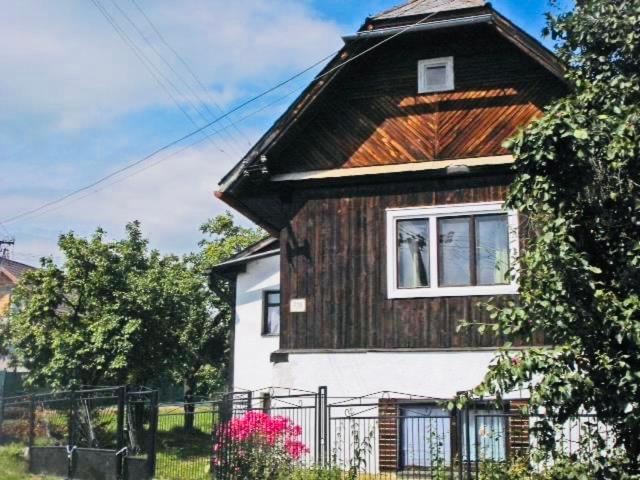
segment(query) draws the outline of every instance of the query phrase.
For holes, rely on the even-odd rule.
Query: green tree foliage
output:
[[[185,328],[180,334],[180,342],[182,354],[182,367],[179,374],[185,383],[185,396],[188,399],[197,393],[205,395],[225,387],[225,368],[229,350],[228,344],[230,323],[232,316],[231,306],[233,302],[233,286],[229,280],[217,277],[210,277],[209,282],[210,291],[207,292],[213,314],[207,318],[197,316],[187,323]],[[200,249],[198,253],[188,256],[185,260],[193,271],[199,273],[201,279],[209,277],[209,272],[212,267],[234,256],[266,236],[262,230],[237,226],[231,213],[227,212],[208,221],[200,227],[205,238],[199,242]]]
[[[496,330],[513,340],[531,341],[536,331],[544,331],[549,348],[537,348],[518,354],[503,352],[476,393],[501,395],[522,385],[530,389],[532,405],[545,408],[551,419],[559,423],[583,411],[594,411],[602,421],[612,426],[627,461],[621,470],[637,470],[640,451],[640,139],[640,0],[578,0],[574,11],[549,18],[549,33],[559,42],[558,56],[566,63],[571,93],[548,108],[544,117],[530,125],[511,142],[510,147],[516,158],[516,178],[508,196],[508,206],[522,212],[528,241],[519,261],[520,301],[501,309],[491,308]],[[604,478],[619,478],[605,459],[598,475]]]
[[[14,308],[9,318],[6,336],[17,361],[29,369],[28,382],[33,385],[45,385],[56,388],[84,385],[125,384],[153,384],[162,379],[189,380],[194,390],[199,380],[205,389],[219,388],[224,370],[229,321],[229,309],[217,295],[212,294],[207,285],[206,267],[238,252],[260,236],[256,231],[235,226],[231,215],[227,214],[210,221],[203,228],[204,233],[215,234],[215,238],[202,242],[202,252],[182,258],[150,250],[137,222],[127,225],[125,239],[108,242],[105,232],[99,228],[89,240],[71,233],[61,235],[58,243],[66,261],[59,266],[50,259],[42,259],[42,268],[27,273],[14,292]]]

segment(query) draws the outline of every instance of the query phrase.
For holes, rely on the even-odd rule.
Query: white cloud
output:
[[[0,64],[4,73],[0,78],[0,121],[22,116],[30,116],[55,127],[66,129],[84,128],[153,106],[165,106],[172,103],[92,3],[87,0],[52,1],[48,0],[21,0],[17,2],[3,2],[3,12],[0,18]],[[183,55],[206,84],[215,86],[211,93],[219,103],[226,104],[245,92],[237,85],[265,85],[289,70],[305,66],[324,56],[339,44],[339,29],[335,24],[317,17],[305,2],[290,0],[211,0],[151,1],[137,0],[172,46]],[[172,75],[116,9],[111,0],[100,0],[118,22],[167,75]],[[167,59],[176,62],[129,0],[115,0],[141,28],[158,49],[162,49]]]
[[[152,247],[161,249],[165,252],[183,253],[194,250],[199,237],[198,227],[208,218],[230,209],[215,198],[213,193],[219,179],[230,167],[231,161],[210,144],[204,143],[174,155],[141,173],[93,192],[89,195],[76,201],[67,203],[34,217],[28,221],[29,235],[20,235],[21,222],[15,224],[20,241],[16,247],[16,258],[26,260],[39,255],[47,255],[55,251],[55,242],[59,234],[72,229],[82,235],[88,235],[99,226],[107,230],[110,238],[119,238],[123,236],[125,222],[141,220],[145,235],[150,239]],[[12,210],[29,208],[34,202],[34,197],[28,196],[14,196],[8,203]],[[0,204],[0,215],[4,214],[4,209]]]
[[[160,137],[166,112],[175,111],[175,106],[90,0],[21,0],[17,2],[3,2],[0,20],[0,106],[0,140],[8,151],[0,151],[0,165],[9,175],[0,178],[0,219],[5,219],[58,197],[129,161],[139,159],[147,150],[145,143],[158,145],[179,135]],[[309,0],[137,0],[170,44],[181,53],[207,87],[214,100],[225,108],[322,58],[341,44],[338,25],[315,14]],[[236,149],[233,159],[206,142],[136,176],[45,214],[8,224],[17,241],[14,258],[33,263],[38,255],[58,254],[55,245],[59,234],[71,230],[87,236],[100,224],[114,239],[122,236],[125,222],[139,219],[154,248],[180,253],[196,248],[199,225],[208,218],[229,209],[212,195],[220,178],[240,159]],[[153,32],[130,0],[99,0],[141,47],[145,44],[122,16],[116,14],[116,1],[186,78],[190,78]],[[140,140],[143,129],[129,133],[131,118],[147,120],[150,138]],[[148,47],[143,47],[167,76],[172,74]],[[252,130],[247,136],[255,139],[261,132]]]

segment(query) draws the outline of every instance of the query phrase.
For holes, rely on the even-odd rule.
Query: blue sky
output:
[[[0,53],[0,167],[0,221],[57,198],[145,155],[266,88],[317,61],[341,46],[340,35],[356,31],[366,16],[396,5],[399,0],[237,0],[233,2],[218,0],[98,0],[107,15],[127,37],[124,41],[92,2],[85,0],[25,0],[4,3],[0,27],[0,39],[5,46]],[[219,180],[286,107],[315,71],[239,112],[220,124],[225,130],[190,147],[173,149],[129,172],[136,175],[119,178],[46,211],[0,226],[0,237],[12,235],[17,240],[11,258],[35,265],[39,256],[52,255],[59,260],[56,244],[58,234],[71,230],[86,236],[100,225],[114,237],[122,236],[125,223],[138,218],[153,246],[167,253],[184,253],[195,249],[200,236],[197,227],[208,218],[228,209],[212,195]],[[495,0],[493,6],[538,39],[545,22],[543,13],[550,10],[547,0]],[[125,42],[133,44],[137,54]]]

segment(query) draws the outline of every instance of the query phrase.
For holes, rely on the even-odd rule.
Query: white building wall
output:
[[[461,391],[473,388],[481,381],[494,354],[488,351],[474,352],[470,351],[458,352],[386,352],[289,354],[289,362],[273,365],[273,385],[278,386],[294,386],[299,389],[315,391],[319,385],[327,386],[329,396],[359,396],[385,391],[439,398],[451,398]]]
[[[234,346],[234,364],[233,373],[235,390],[254,390],[272,386],[272,364],[270,360],[270,354],[279,349],[279,337],[267,337],[262,335],[263,325],[263,292],[267,290],[279,290],[280,286],[279,261],[279,255],[272,256],[252,261],[247,264],[246,272],[238,274],[237,283]]]
[[[263,291],[279,289],[279,259],[277,255],[249,262],[245,273],[238,274],[236,308],[234,352],[234,389],[239,390],[257,390],[269,387],[277,387],[316,391],[319,386],[327,386],[329,395],[348,397],[366,395],[382,391],[389,391],[438,398],[452,398],[458,392],[471,389],[481,381],[495,352],[491,351],[447,351],[328,353],[289,353],[287,362],[271,363],[271,353],[279,350],[279,337],[262,337]]]

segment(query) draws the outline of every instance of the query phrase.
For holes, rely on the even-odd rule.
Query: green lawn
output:
[[[42,480],[46,478],[28,474],[28,468],[27,463],[23,456],[24,452],[24,446],[18,445],[7,445],[3,446],[0,446],[0,480]],[[54,480],[53,477],[45,477],[49,480]]]

